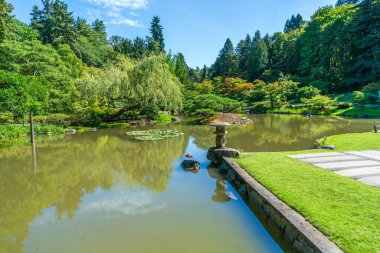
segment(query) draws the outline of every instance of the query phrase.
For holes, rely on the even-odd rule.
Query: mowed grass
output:
[[[376,150],[380,150],[380,133],[377,134],[369,132],[370,133],[362,133],[344,134],[332,136],[327,139],[326,144],[331,144],[335,145],[336,151],[351,151],[366,150],[370,150],[374,149]]]
[[[380,252],[380,189],[361,183],[353,179],[340,176],[332,172],[289,158],[288,155],[324,151],[304,151],[299,152],[257,153],[243,156],[236,160],[240,166],[282,200],[295,209],[346,252],[353,253],[376,253]],[[366,134],[358,134],[340,135],[331,137],[329,142],[334,143],[340,151],[376,149],[380,149],[380,134],[370,133]]]

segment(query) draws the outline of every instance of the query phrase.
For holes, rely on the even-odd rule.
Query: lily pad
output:
[[[171,138],[183,135],[183,133],[174,130],[170,130],[156,129],[157,130],[153,130],[135,131],[128,132],[125,134],[136,140],[143,141],[152,141],[161,140],[167,138]]]

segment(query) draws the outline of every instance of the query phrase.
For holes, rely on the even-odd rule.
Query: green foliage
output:
[[[6,0],[0,0],[0,42],[2,42],[6,37],[9,32],[10,28],[10,24],[12,16],[10,14],[13,9],[13,6],[5,1]]]
[[[354,98],[354,102],[360,105],[362,105],[368,103],[368,100],[364,93],[359,91],[355,91],[354,93],[353,91]]]
[[[237,72],[238,67],[238,63],[234,48],[234,47],[231,40],[227,39],[222,49],[219,53],[218,57],[215,62],[213,66],[211,67],[212,71],[212,75],[213,77],[220,76],[232,76],[236,74]]]
[[[380,90],[380,81],[372,83],[371,83],[363,87],[362,92],[366,93],[370,93],[379,94]]]
[[[248,80],[253,80],[259,78],[263,72],[267,67],[269,62],[269,54],[267,45],[264,40],[261,39],[259,32],[255,32],[259,35],[253,41],[253,45],[250,50],[248,58],[247,69],[247,74]]]
[[[3,140],[13,138],[17,138],[24,137],[30,135],[30,127],[28,126],[4,124],[6,125],[0,125],[0,140]],[[56,134],[63,134],[65,130],[61,127],[52,125],[48,125],[36,124],[35,127],[35,133],[38,134],[45,134],[50,132]]]
[[[181,52],[174,57],[175,65],[175,74],[182,84],[188,85],[190,81],[189,72],[189,68],[186,63],[185,60],[184,56]]]
[[[305,98],[304,98],[300,100],[304,103],[313,105],[318,107],[323,108],[332,104],[333,102],[333,100],[327,96],[319,95],[317,95],[309,99]]]
[[[150,30],[152,37],[153,41],[158,43],[158,46],[159,52],[164,52],[165,50],[165,46],[163,32],[163,28],[161,24],[160,23],[160,19],[158,16],[154,16],[152,21],[151,24]]]
[[[71,115],[61,114],[52,114],[47,116],[46,121],[45,123],[50,125],[54,125],[63,127],[67,127],[71,125],[71,120],[72,116]]]
[[[240,113],[244,104],[233,99],[225,98],[212,94],[206,94],[204,95],[199,95],[192,99],[187,100],[185,106],[185,113],[190,116],[201,116],[206,117],[213,116],[220,112],[231,112]]]
[[[49,96],[48,89],[50,88],[50,84],[43,79],[29,76],[24,76],[13,73],[2,71],[0,71],[0,111],[5,112],[10,112],[14,115],[15,119],[23,119],[31,111],[37,113],[41,113],[45,111],[48,107],[48,100]]]
[[[292,17],[286,21],[286,23],[284,29],[284,33],[287,33],[294,30],[300,29],[306,22],[307,21],[304,21],[302,16],[299,14],[295,15],[297,16],[292,15]]]

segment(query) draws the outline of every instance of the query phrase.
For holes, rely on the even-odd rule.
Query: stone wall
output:
[[[303,253],[343,253],[343,251],[332,242],[324,235],[307,221],[299,214],[279,199],[261,184],[254,179],[231,158],[225,158],[219,170],[227,176],[228,181],[237,189],[242,196],[248,198],[252,201],[271,223],[275,225],[279,230],[283,239],[292,246],[295,251]]]

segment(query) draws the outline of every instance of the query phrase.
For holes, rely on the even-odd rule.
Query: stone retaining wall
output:
[[[324,235],[307,221],[299,214],[279,199],[261,184],[254,179],[231,158],[224,158],[223,164],[220,167],[221,172],[223,172],[227,175],[227,179],[236,187],[240,194],[248,198],[256,205],[272,224],[273,224],[279,229],[284,240],[291,245],[294,250],[303,253],[343,253],[343,251],[332,242]]]

